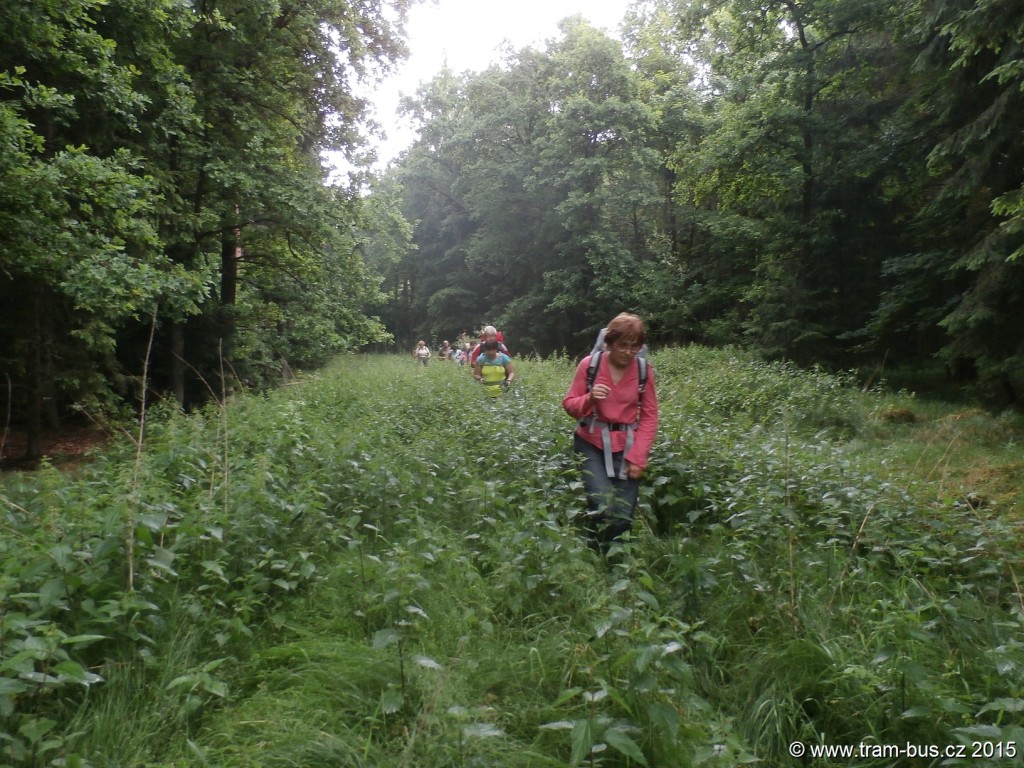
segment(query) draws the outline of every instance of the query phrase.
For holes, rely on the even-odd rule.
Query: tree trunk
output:
[[[670,167],[662,166],[662,179],[664,186],[664,197],[667,229],[670,241],[669,252],[677,262],[681,260],[680,241],[675,196],[675,186],[677,179],[677,175]]]
[[[222,306],[231,306],[236,303],[238,274],[241,257],[240,230],[236,225],[225,222],[221,237],[221,273],[220,300]]]
[[[184,324],[179,321],[171,324],[171,388],[174,396],[181,408],[185,408],[185,359]]]
[[[28,359],[29,367],[27,379],[28,391],[26,434],[26,446],[24,460],[35,461],[42,457],[42,425],[43,403],[45,385],[44,381],[43,348],[45,343],[43,322],[44,300],[41,289],[37,288],[33,293],[31,310],[32,314],[32,349]]]

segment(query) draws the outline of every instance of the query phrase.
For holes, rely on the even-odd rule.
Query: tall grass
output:
[[[756,361],[736,351],[689,348],[654,354],[663,423],[633,535],[604,559],[584,546],[574,530],[584,499],[571,454],[571,421],[560,409],[573,361],[518,361],[516,388],[492,402],[463,370],[388,357],[352,357],[278,392],[240,398],[196,416],[151,420],[145,453],[114,450],[72,478],[54,472],[7,478],[3,490],[0,644],[0,761],[14,765],[419,766],[835,765],[834,759],[792,758],[790,744],[1023,745],[1024,657],[1018,489],[1007,473],[1022,432],[1019,419],[970,414],[858,389],[852,379]],[[134,579],[125,576],[124,506],[135,487]],[[861,755],[841,764],[862,766],[941,764]],[[1004,745],[1000,754],[941,765],[1013,765]]]

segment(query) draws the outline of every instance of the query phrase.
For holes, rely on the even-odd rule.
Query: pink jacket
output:
[[[593,384],[606,384],[610,389],[609,397],[596,403],[598,420],[614,424],[628,424],[636,421],[639,383],[639,365],[631,365],[617,384],[613,383],[609,369],[608,354],[603,354]],[[635,430],[633,446],[624,458],[632,464],[642,468],[647,468],[649,454],[656,436],[658,424],[658,401],[653,367],[648,365],[647,381],[642,403],[639,424]],[[572,383],[562,402],[565,411],[578,420],[589,416],[594,410],[587,391],[586,380],[590,357],[586,356],[579,364]],[[602,444],[600,428],[596,425],[593,431],[586,425],[577,428],[577,435],[601,450]],[[610,433],[613,452],[623,451],[626,441],[626,431],[614,431]]]

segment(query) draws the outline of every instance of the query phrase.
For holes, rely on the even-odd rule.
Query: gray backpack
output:
[[[599,333],[596,339],[593,347],[591,351],[591,356],[603,350],[604,346],[604,339],[606,328],[602,328]],[[647,347],[645,343],[637,354],[637,357],[646,359],[647,353]]]

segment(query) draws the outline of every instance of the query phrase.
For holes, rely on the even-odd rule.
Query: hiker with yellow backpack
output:
[[[492,397],[498,397],[509,387],[515,376],[510,356],[502,350],[502,346],[495,335],[488,335],[483,342],[473,364],[474,378],[483,384],[486,392]]]

